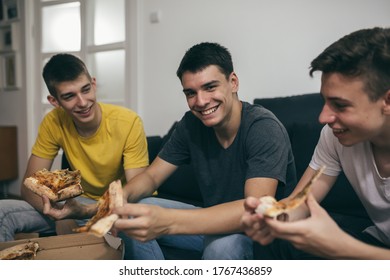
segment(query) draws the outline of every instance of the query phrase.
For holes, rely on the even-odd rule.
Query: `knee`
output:
[[[252,240],[248,237],[242,234],[235,234],[219,237],[205,238],[205,245],[203,255],[203,259],[214,260],[246,260],[253,259],[253,244]]]
[[[15,211],[15,204],[17,203],[19,203],[14,200],[0,200],[0,221],[5,219],[6,218]]]
[[[23,213],[29,210],[34,208],[26,202],[22,200],[0,200],[0,227],[10,226],[12,224],[18,222],[21,217],[22,217],[21,213]]]

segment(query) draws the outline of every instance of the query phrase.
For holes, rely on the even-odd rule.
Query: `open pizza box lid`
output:
[[[28,242],[29,241],[38,242],[39,248],[37,255],[34,259],[39,260],[123,260],[124,254],[124,248],[123,241],[120,239],[108,234],[101,238],[85,233],[78,233],[76,234],[70,234],[38,238],[24,239],[0,243],[0,250],[2,250],[15,245]]]

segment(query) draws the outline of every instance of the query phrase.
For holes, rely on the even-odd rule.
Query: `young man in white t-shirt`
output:
[[[318,143],[309,166],[291,196],[300,191],[318,169],[324,165],[328,168],[312,187],[312,194],[316,200],[321,201],[331,189],[340,172],[343,171],[359,197],[374,225],[361,232],[353,232],[353,238],[340,230],[310,197],[308,203],[289,214],[289,223],[269,219],[253,212],[259,203],[256,199],[248,198],[245,203],[246,211],[242,218],[242,225],[248,235],[263,245],[271,245],[263,247],[268,258],[283,258],[300,254],[286,253],[287,242],[279,240],[288,240],[296,247],[315,255],[327,258],[390,258],[390,184],[390,28],[374,28],[356,31],[342,38],[325,49],[311,64],[310,76],[316,71],[322,71],[321,86],[321,93],[325,101],[319,120],[324,126]],[[322,227],[323,231],[317,230],[322,223],[329,225],[329,229]]]

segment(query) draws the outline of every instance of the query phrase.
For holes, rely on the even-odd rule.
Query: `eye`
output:
[[[188,90],[189,91],[184,91],[185,96],[188,98],[195,96],[196,93],[194,91]]]
[[[68,101],[72,99],[74,96],[74,94],[64,94],[66,95],[62,95],[61,97],[64,101]]]
[[[338,102],[334,102],[333,101],[332,106],[335,110],[342,111],[346,109],[349,105],[344,103]]]
[[[83,88],[82,93],[84,93],[85,94],[90,92],[91,90],[91,86],[87,86],[89,87]]]
[[[205,87],[205,90],[208,91],[212,91],[218,86],[214,85],[209,85]]]

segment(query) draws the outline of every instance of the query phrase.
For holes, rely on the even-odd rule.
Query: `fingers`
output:
[[[263,217],[261,217],[256,214],[251,214],[247,211],[242,217],[241,222],[241,226],[243,230],[249,237],[263,245],[266,245],[272,242],[274,238],[270,233],[270,232],[267,226],[264,221]]]
[[[115,227],[121,230],[126,229],[130,230],[140,228],[145,228],[149,227],[148,221],[153,214],[152,210],[150,205],[139,204],[135,204],[127,203],[123,207],[119,207],[115,208],[113,212],[119,215],[120,217],[115,224]]]
[[[265,221],[270,230],[271,234],[278,238],[285,238],[285,237],[290,235],[299,234],[301,230],[301,229],[300,225],[302,221],[290,222],[285,222],[274,219],[268,218]]]
[[[257,207],[258,206],[260,202],[259,199],[258,199],[254,197],[248,197],[244,202],[244,207],[246,211],[250,212],[254,212]]]
[[[312,216],[314,215],[318,215],[322,214],[326,212],[319,204],[316,200],[312,193],[309,193],[307,199],[306,203]]]
[[[51,208],[51,204],[49,198],[47,196],[43,195],[42,197],[43,207],[43,214],[48,215],[46,214],[50,213]]]
[[[117,207],[112,211],[115,213],[119,215],[119,216],[134,217],[142,216],[151,215],[151,209],[150,205],[143,204],[139,204],[127,203],[121,207]]]
[[[150,222],[149,217],[140,216],[133,218],[124,218],[123,216],[115,222],[112,231],[115,235],[120,231],[124,232],[129,236],[139,241],[144,242],[148,241],[155,238],[157,236],[153,232],[153,228]]]

